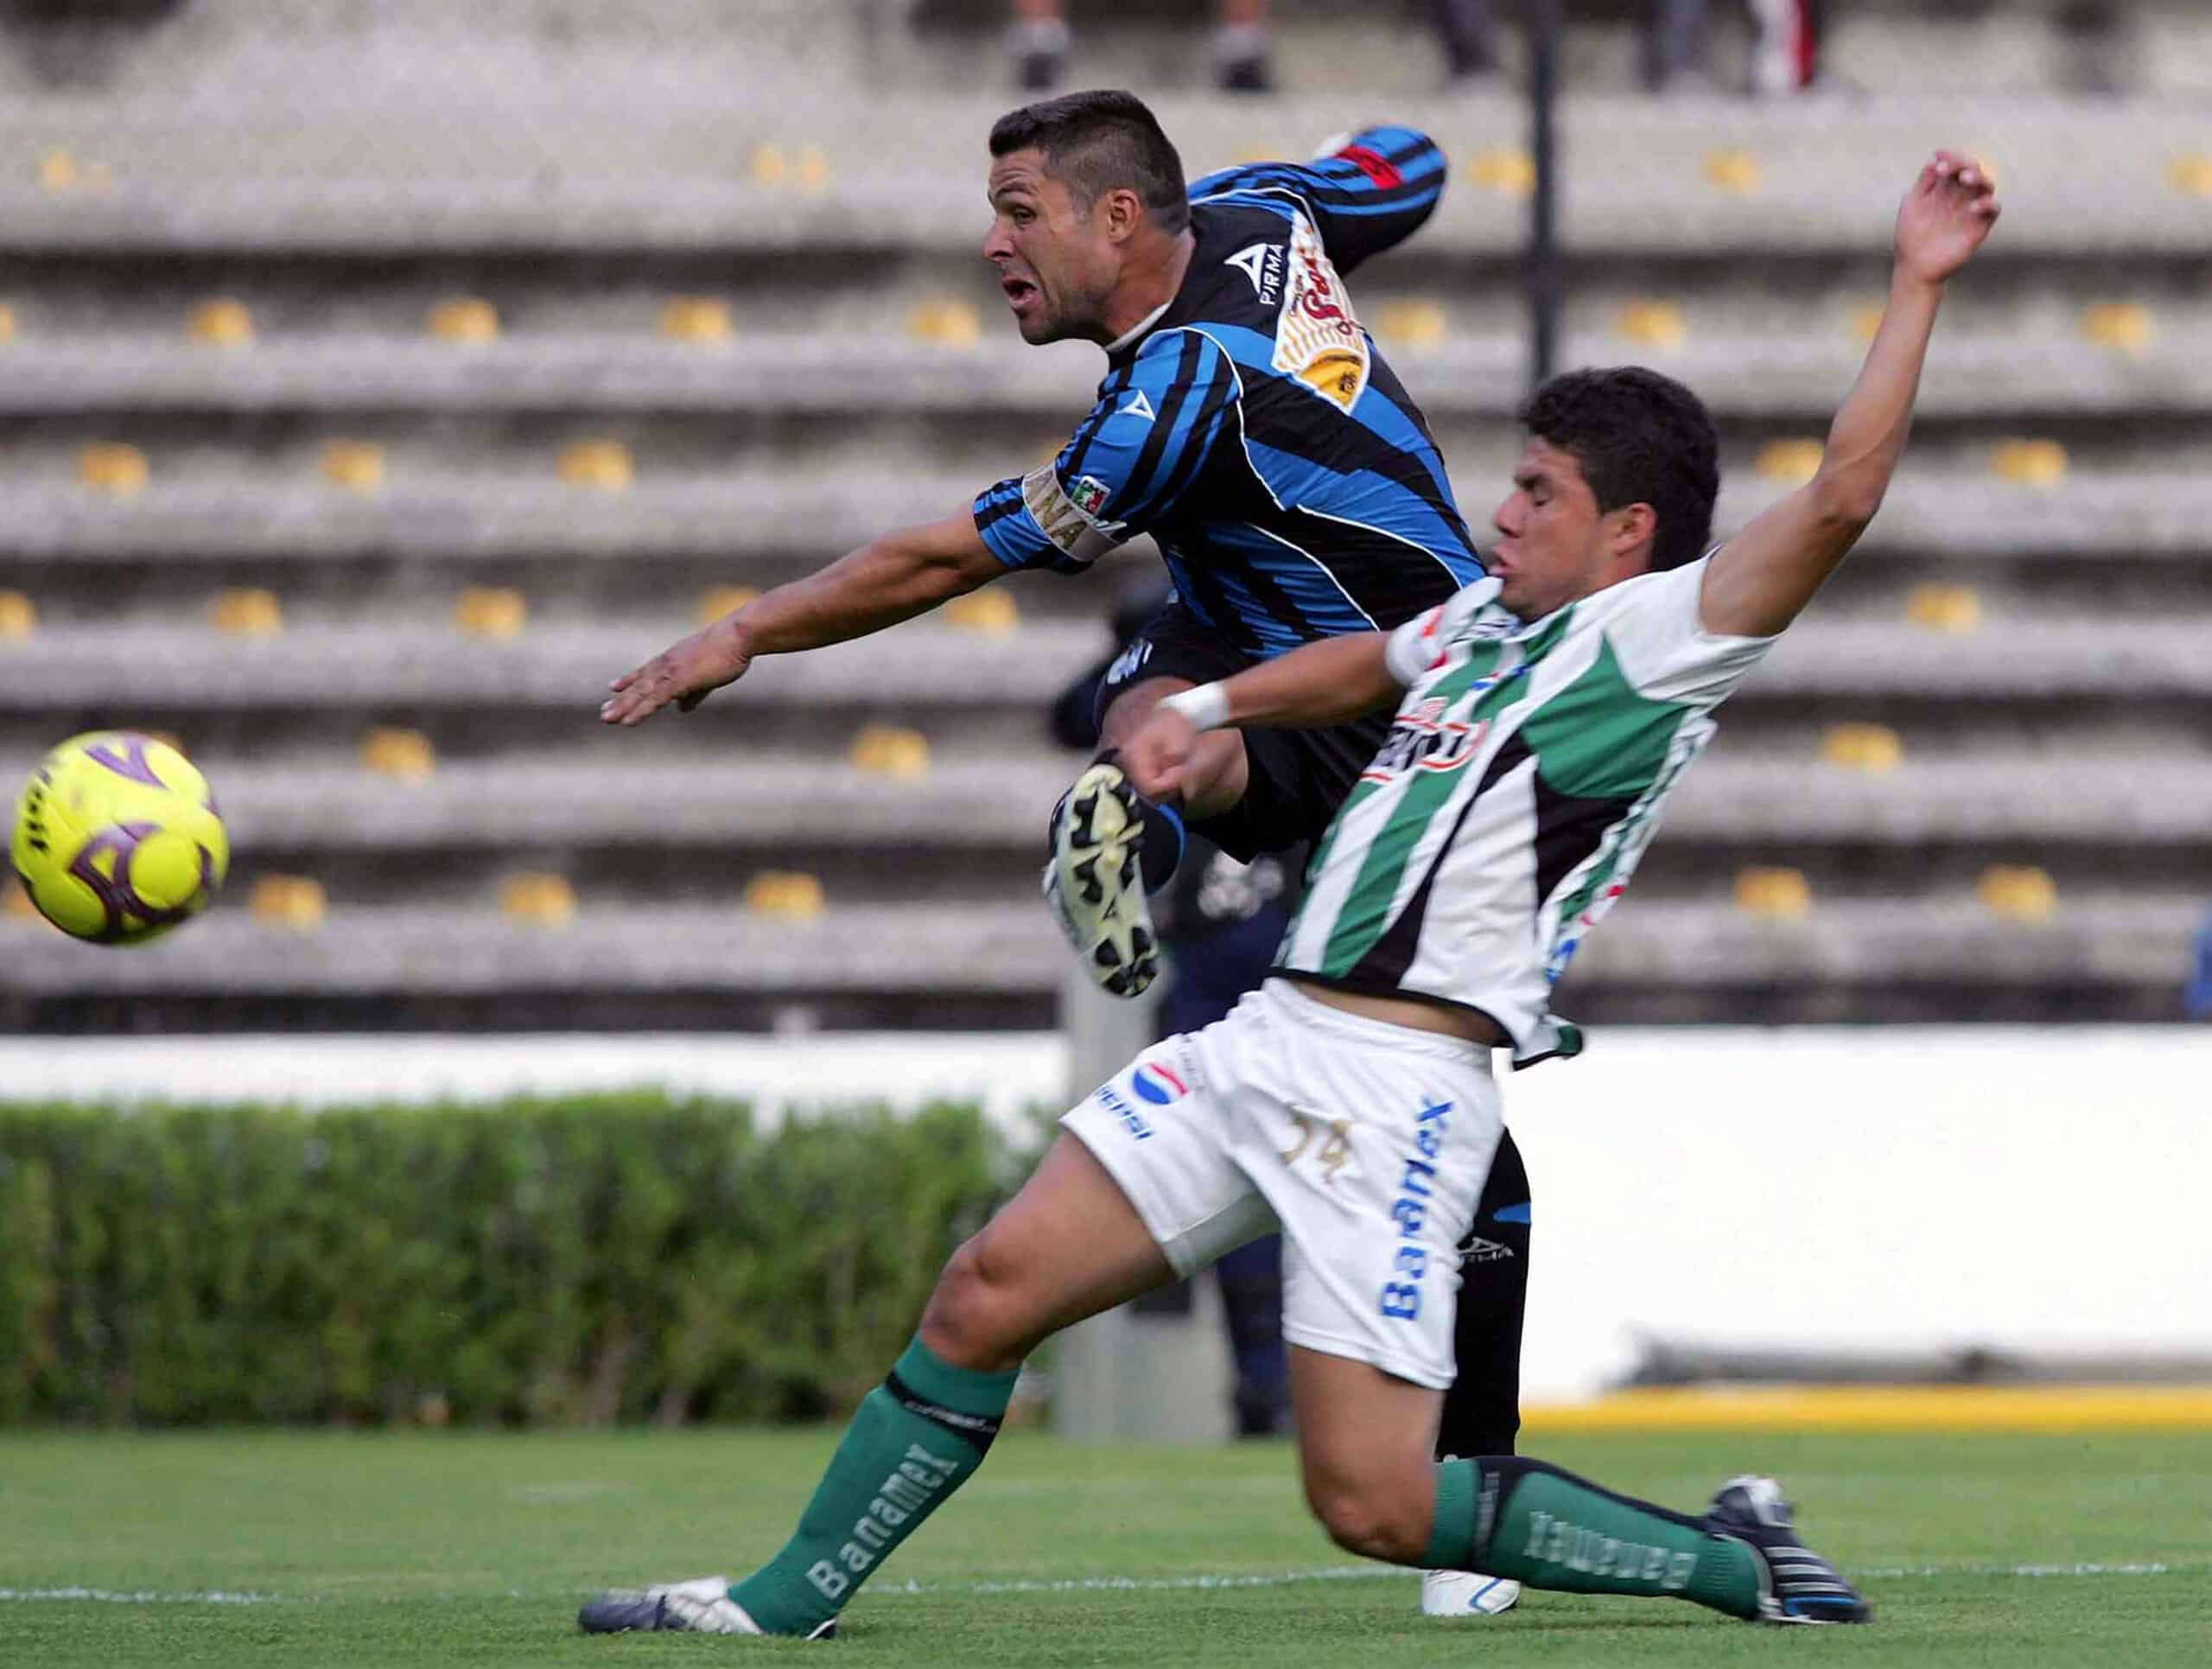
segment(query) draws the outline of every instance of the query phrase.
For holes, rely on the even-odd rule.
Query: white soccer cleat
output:
[[[603,1595],[583,1606],[578,1616],[579,1628],[588,1633],[661,1632],[696,1632],[721,1634],[763,1635],[767,1632],[729,1597],[727,1578],[714,1577]],[[835,1636],[836,1621],[833,1618],[806,1638],[828,1639]]]
[[[1141,856],[1145,825],[1142,804],[1122,768],[1109,761],[1088,767],[1055,809],[1051,855],[1044,873],[1043,892],[1049,908],[1090,977],[1113,996],[1135,997],[1150,986],[1159,971],[1158,950],[1141,874]]]
[[[1424,1573],[1421,1606],[1424,1616],[1461,1617],[1498,1615],[1518,1603],[1522,1587],[1518,1582],[1473,1573],[1446,1570],[1431,1570]]]

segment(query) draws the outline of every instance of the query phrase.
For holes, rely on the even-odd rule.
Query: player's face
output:
[[[1625,576],[1617,572],[1615,519],[1624,513],[1602,513],[1574,455],[1531,436],[1514,469],[1514,490],[1497,508],[1492,519],[1500,536],[1485,557],[1488,570],[1502,583],[1498,602],[1524,620],[1538,619]]]
[[[1023,339],[1033,345],[1073,338],[1096,337],[1100,311],[1117,275],[1118,249],[1106,233],[1104,218],[1079,211],[1065,183],[1046,174],[1043,152],[1029,149],[995,160],[988,187],[995,219],[982,253],[999,271],[1001,286]]]

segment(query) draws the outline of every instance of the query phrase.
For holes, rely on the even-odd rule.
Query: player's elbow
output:
[[[1871,524],[1881,508],[1889,482],[1886,472],[1862,469],[1824,472],[1812,482],[1811,495],[1815,510],[1824,530],[1853,539]]]

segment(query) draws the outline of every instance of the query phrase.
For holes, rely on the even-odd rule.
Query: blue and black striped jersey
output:
[[[1267,659],[1317,638],[1395,626],[1448,597],[1484,572],[1425,419],[1355,317],[1342,276],[1421,226],[1442,194],[1446,164],[1435,143],[1410,129],[1375,127],[1313,164],[1255,164],[1208,175],[1191,188],[1195,252],[1180,289],[1160,312],[1108,348],[1109,366],[1094,408],[1053,462],[986,489],[974,506],[982,539],[1009,568],[1046,567],[1072,573],[1141,532],[1159,544],[1183,603],[1247,655]]]

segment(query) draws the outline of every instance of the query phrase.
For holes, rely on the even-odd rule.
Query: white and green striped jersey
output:
[[[1497,581],[1481,581],[1392,633],[1388,663],[1407,690],[1389,737],[1338,811],[1309,868],[1307,893],[1276,958],[1279,969],[1351,990],[1432,997],[1481,1010],[1510,1035],[1518,1064],[1580,1050],[1578,1029],[1549,1014],[1549,993],[1585,936],[1624,889],[1654,831],[1660,804],[1716,729],[1711,714],[1775,640],[1711,635],[1697,614],[1709,556],[1691,564],[1621,582],[1529,624],[1497,605]]]

